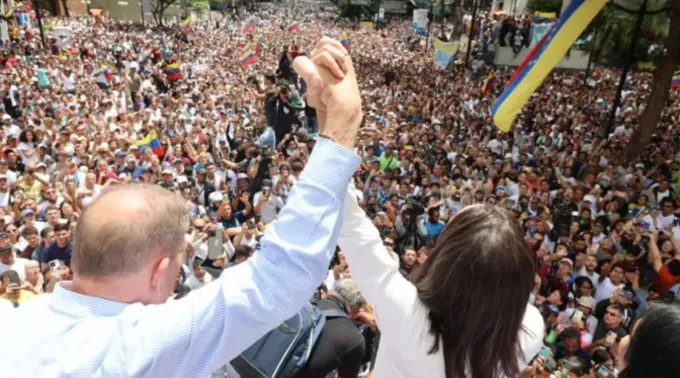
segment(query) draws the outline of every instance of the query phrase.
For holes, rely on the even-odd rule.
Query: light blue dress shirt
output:
[[[52,294],[41,295],[18,308],[11,314],[3,313],[3,330],[0,343],[0,376],[17,378],[22,377],[107,377],[205,377],[232,359],[267,332],[295,314],[308,302],[314,291],[326,276],[329,262],[337,244],[342,206],[349,180],[360,163],[360,158],[352,152],[330,141],[320,139],[317,144],[304,171],[290,193],[287,204],[280,213],[279,220],[272,223],[262,241],[262,250],[246,262],[224,272],[219,279],[179,300],[172,300],[160,305],[126,304],[78,294],[69,290],[70,282],[61,282]]]

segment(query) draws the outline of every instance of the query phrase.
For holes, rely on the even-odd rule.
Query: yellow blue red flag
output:
[[[680,72],[677,72],[673,77],[671,85],[671,88],[675,88],[680,89]]]
[[[257,60],[256,53],[256,49],[254,48],[248,48],[244,53],[242,56],[242,63],[243,69],[246,69],[249,65],[253,63]]]
[[[497,100],[492,109],[492,114],[495,124],[500,130],[505,132],[509,131],[517,115],[533,93],[541,84],[546,77],[558,63],[596,15],[600,12],[608,0],[572,0],[559,19],[541,41],[537,43],[529,54],[510,79],[501,95]]]
[[[346,33],[341,36],[340,41],[343,47],[349,52],[350,48],[350,41]]]

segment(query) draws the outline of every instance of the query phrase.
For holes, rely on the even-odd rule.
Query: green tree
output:
[[[632,42],[637,16],[623,11],[616,7],[608,6],[600,13],[586,30],[584,35],[592,34],[597,37],[593,39],[591,47],[594,51],[594,58],[601,58],[603,63],[614,66],[620,66],[625,60],[629,47]],[[670,0],[647,0],[647,9],[653,13],[645,16],[637,45],[635,51],[635,61],[644,61],[655,60],[656,56],[650,56],[649,47],[653,45],[662,45],[664,40],[668,36],[669,26],[669,15],[665,12],[655,12],[670,7]],[[617,0],[616,4],[632,11],[637,11],[642,7],[644,0]]]
[[[638,127],[634,132],[628,144],[624,149],[623,158],[628,161],[636,159],[644,150],[651,140],[661,119],[664,108],[669,98],[670,87],[675,70],[680,63],[680,1],[675,0],[668,4],[672,6],[668,23],[670,29],[665,41],[665,48],[659,58],[656,70],[655,70],[650,93]]]

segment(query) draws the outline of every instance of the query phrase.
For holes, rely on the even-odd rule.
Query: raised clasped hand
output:
[[[306,99],[309,106],[316,109],[322,134],[350,149],[354,147],[356,136],[363,117],[361,102],[361,98],[356,75],[351,59],[344,47],[337,41],[324,36],[317,44],[310,56],[298,56],[293,63],[293,68],[305,81],[307,85]]]

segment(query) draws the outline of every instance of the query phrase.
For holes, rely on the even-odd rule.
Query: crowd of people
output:
[[[680,296],[680,93],[673,89],[653,141],[635,162],[624,161],[618,156],[635,130],[650,89],[651,75],[635,72],[628,81],[613,132],[607,136],[606,123],[618,78],[616,69],[602,69],[599,78],[586,80],[579,72],[553,72],[524,108],[510,133],[501,133],[494,127],[489,111],[512,69],[483,64],[481,48],[472,57],[472,73],[457,61],[450,70],[435,70],[432,53],[412,49],[410,22],[395,20],[379,31],[339,20],[328,3],[274,4],[234,17],[161,28],[97,18],[72,18],[53,21],[74,32],[66,41],[47,33],[48,48],[43,48],[36,28],[12,25],[12,40],[0,52],[2,94],[0,144],[0,305],[9,308],[23,306],[71,277],[72,236],[83,209],[110,186],[139,182],[156,184],[185,197],[191,217],[186,234],[186,251],[173,298],[179,299],[217,279],[224,270],[246,261],[260,249],[260,239],[284,205],[321,133],[317,112],[306,103],[305,85],[291,69],[293,59],[310,52],[321,35],[345,39],[359,77],[365,116],[355,151],[363,160],[353,179],[359,203],[379,231],[384,244],[406,278],[418,272],[448,221],[468,205],[483,203],[502,207],[521,223],[535,267],[535,283],[530,300],[545,319],[544,349],[521,374],[526,377],[546,377],[557,371],[572,377],[614,377],[620,370],[621,348],[637,322],[655,302],[675,302]],[[338,251],[321,290],[325,293],[342,292],[352,274],[342,251]],[[369,304],[355,295],[350,316],[377,331]],[[482,39],[501,29],[490,17],[481,19]],[[353,367],[342,366],[341,378],[357,376],[363,357]]]

